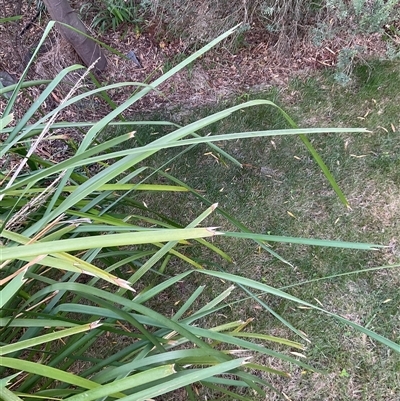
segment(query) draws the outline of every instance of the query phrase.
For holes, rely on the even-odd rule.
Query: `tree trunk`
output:
[[[100,73],[107,67],[107,61],[99,45],[94,41],[64,26],[57,24],[58,29],[67,41],[71,44],[82,60],[84,64],[88,67],[94,63],[98,59],[97,63],[95,65],[95,72]],[[69,25],[78,30],[88,35],[88,33],[85,27],[74,10],[70,7],[68,0],[43,0],[51,17],[51,19]]]

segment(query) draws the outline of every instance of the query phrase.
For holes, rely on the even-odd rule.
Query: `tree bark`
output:
[[[95,72],[100,73],[107,67],[107,61],[99,45],[95,41],[68,28],[57,23],[57,28],[66,40],[71,44],[82,60],[84,64],[88,67],[98,60],[95,65]],[[52,19],[53,20],[66,24],[88,35],[88,33],[84,25],[79,18],[76,12],[70,7],[68,0],[43,0]]]

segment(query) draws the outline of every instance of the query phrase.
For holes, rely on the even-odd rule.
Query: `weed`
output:
[[[141,20],[137,6],[134,0],[102,0],[102,4],[94,3],[87,3],[81,6],[80,12],[85,14],[90,12],[95,14],[92,20],[91,27],[100,29],[103,33],[109,29],[116,30],[122,23],[138,24]]]

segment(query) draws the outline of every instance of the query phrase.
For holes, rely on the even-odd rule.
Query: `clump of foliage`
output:
[[[294,350],[300,355],[308,338],[259,299],[259,294],[270,294],[325,313],[396,351],[398,345],[370,330],[272,287],[243,277],[207,269],[191,257],[190,248],[196,244],[229,261],[229,256],[207,239],[218,235],[255,240],[266,252],[274,253],[267,243],[275,241],[370,250],[380,248],[375,245],[272,236],[252,233],[237,221],[235,232],[218,231],[212,226],[198,227],[219,209],[211,204],[184,227],[170,220],[165,210],[153,210],[136,199],[137,191],[146,191],[155,198],[161,192],[197,192],[167,174],[161,166],[155,170],[146,164],[149,158],[161,149],[206,143],[233,163],[239,163],[212,142],[250,137],[277,135],[299,135],[334,186],[334,180],[305,136],[306,132],[365,132],[361,129],[271,130],[199,137],[196,131],[241,110],[254,106],[277,107],[268,100],[250,101],[206,117],[182,127],[165,121],[113,121],[126,109],[229,35],[230,30],[150,84],[120,83],[78,93],[75,86],[55,110],[45,113],[36,113],[67,73],[83,67],[72,66],[60,72],[45,88],[35,103],[15,123],[12,111],[16,98],[24,86],[37,83],[23,83],[25,73],[18,84],[0,89],[0,93],[13,91],[0,120],[1,133],[5,138],[0,147],[0,157],[14,166],[0,175],[2,186],[0,191],[1,247],[0,343],[2,396],[12,400],[33,399],[32,395],[46,399],[91,400],[120,398],[126,400],[147,400],[181,388],[185,388],[188,399],[195,399],[200,391],[211,391],[235,399],[251,400],[254,392],[264,397],[269,382],[262,377],[263,372],[286,376],[287,372],[260,365],[252,358],[256,355],[267,355],[306,370],[314,369],[286,351],[279,352],[267,346],[268,341]],[[219,311],[240,304],[242,298],[229,299],[235,287],[246,288],[247,294],[299,336],[301,343],[250,331],[250,320],[218,321]],[[94,123],[57,121],[58,113],[76,102],[124,85],[134,86],[134,94],[120,106],[115,105],[107,116]],[[67,129],[85,129],[84,138],[70,158],[57,162],[39,156],[35,151],[42,141],[51,141]],[[205,285],[197,286],[186,299],[180,299],[179,283],[199,275],[224,282],[219,293],[207,300],[200,299]],[[148,123],[171,126],[172,132],[147,144],[120,148],[128,140],[134,138],[134,128]],[[100,132],[116,126],[125,128],[127,132],[104,141]],[[188,267],[178,274],[170,274],[169,266],[173,257]],[[170,311],[162,313],[159,299],[174,299],[177,292],[179,296]],[[170,182],[159,184],[147,181],[160,171]],[[215,324],[206,326],[204,317],[215,316]],[[232,223],[236,222],[231,216],[223,214]],[[42,41],[52,27],[50,22]],[[294,123],[283,113],[289,123]]]
[[[281,0],[268,0],[257,3],[258,12],[254,15],[259,17],[266,30],[270,33],[274,34],[277,38],[276,46],[279,51],[288,52],[296,41],[300,38],[304,36],[307,24],[305,22],[315,14],[315,4],[305,1],[291,0],[287,1]]]
[[[365,51],[361,46],[350,44],[353,42],[356,35],[361,34],[367,35],[380,32],[383,36],[385,26],[389,26],[398,19],[400,10],[397,0],[375,0],[371,1],[363,0],[353,0],[349,2],[341,0],[327,0],[323,7],[321,3],[320,20],[317,25],[312,30],[313,37],[316,44],[322,45],[324,40],[333,38],[336,36],[344,36],[349,44],[340,49],[336,66],[335,80],[342,85],[347,85],[351,80],[352,73],[357,61],[362,60],[362,56]]]
[[[337,0],[328,0],[326,3],[326,10],[329,15],[334,17],[339,25],[348,24],[354,24],[354,29],[359,32],[372,33],[380,31],[384,25],[396,19],[398,11],[398,2],[395,0],[353,0],[349,1]]]
[[[98,29],[104,33],[106,31],[111,29],[116,30],[121,25],[125,23],[132,24],[137,24],[142,21],[139,11],[139,7],[134,0],[104,0],[99,3],[86,3],[81,7],[80,12],[84,14],[93,14],[91,25],[94,28]]]

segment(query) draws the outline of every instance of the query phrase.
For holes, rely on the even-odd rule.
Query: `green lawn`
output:
[[[367,134],[318,135],[309,137],[335,177],[351,205],[351,210],[342,205],[298,137],[261,138],[217,144],[243,164],[243,168],[237,167],[204,145],[194,148],[175,158],[177,151],[166,151],[154,160],[154,166],[168,163],[163,169],[198,190],[200,194],[257,233],[375,243],[389,246],[384,250],[371,252],[279,244],[271,246],[287,263],[275,258],[252,242],[218,237],[214,242],[230,254],[235,263],[227,263],[194,250],[193,254],[206,266],[239,274],[287,291],[302,299],[324,307],[399,343],[400,323],[400,271],[398,267],[353,273],[357,271],[399,262],[400,211],[400,108],[400,68],[398,64],[376,62],[356,68],[352,83],[348,88],[339,87],[328,74],[293,81],[288,88],[239,98],[236,102],[260,97],[276,101],[293,117],[300,127],[367,127],[371,132]],[[291,400],[376,400],[394,401],[400,398],[400,363],[399,356],[328,317],[314,311],[301,309],[285,300],[265,298],[267,304],[310,338],[305,354],[310,365],[326,371],[326,375],[293,370],[291,380],[270,376],[271,383]],[[285,122],[277,112],[264,106],[239,112],[204,131],[201,135],[282,128]],[[177,193],[148,198],[150,205],[177,219],[182,225],[188,224],[206,204],[192,195]],[[299,339],[254,301],[248,301],[223,312],[243,319],[254,318],[253,325],[263,333]],[[228,106],[225,104],[184,114],[183,121],[175,121],[173,115],[161,116],[178,123],[186,123]],[[151,141],[150,133],[164,134],[159,128],[139,128],[137,137],[141,142]],[[206,224],[233,229],[222,215],[212,214]],[[292,369],[273,359],[263,361],[275,368]],[[236,289],[236,299],[246,297],[241,289]],[[160,175],[153,178],[155,182],[166,180]],[[269,401],[279,398],[271,391]],[[221,291],[211,287],[209,293]]]

